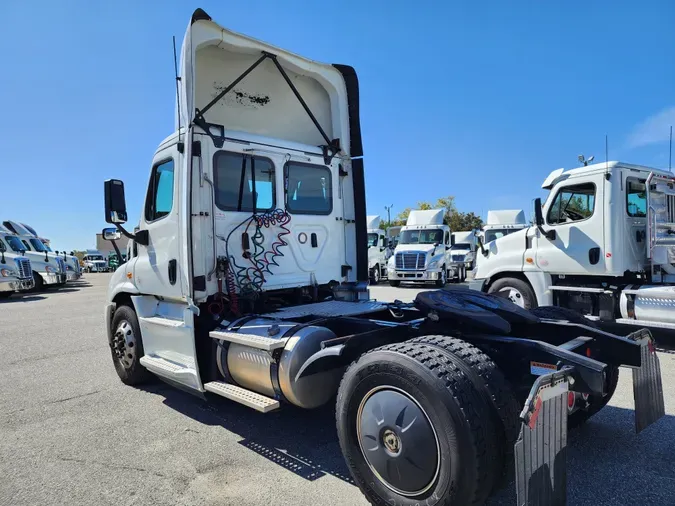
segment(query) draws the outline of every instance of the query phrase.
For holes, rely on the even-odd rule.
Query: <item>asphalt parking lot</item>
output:
[[[264,415],[223,399],[208,403],[159,382],[140,389],[123,386],[114,372],[103,326],[103,307],[109,274],[88,274],[84,280],[61,290],[13,298],[0,303],[0,494],[0,505],[117,505],[355,505],[367,503],[351,482],[339,451],[332,407],[313,413],[290,408]],[[622,369],[618,390],[609,405],[582,428],[569,433],[569,505],[638,504],[675,504],[675,354],[663,351],[660,355],[666,402],[667,416],[639,435],[634,434],[631,372]],[[416,292],[413,288],[373,287],[371,294],[381,300],[411,300]],[[491,505],[516,503],[512,486],[492,498]]]

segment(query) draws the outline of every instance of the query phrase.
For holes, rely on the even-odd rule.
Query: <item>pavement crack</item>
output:
[[[73,462],[81,464],[92,465],[97,465],[107,469],[118,470],[124,470],[135,471],[152,474],[152,475],[164,478],[168,477],[164,474],[156,471],[154,471],[144,468],[119,464],[113,464],[91,460],[82,459],[65,457],[57,457],[58,460],[66,462]]]
[[[45,404],[55,404],[64,402],[92,395],[94,395],[101,392],[103,390],[96,390],[94,391],[69,397],[48,402]]]

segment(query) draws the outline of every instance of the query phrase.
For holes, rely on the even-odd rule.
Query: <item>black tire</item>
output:
[[[607,371],[607,395],[590,395],[588,398],[588,405],[584,408],[578,410],[568,416],[568,428],[574,428],[580,426],[607,405],[616,391],[619,375],[619,366],[609,365]],[[580,312],[571,309],[555,306],[543,306],[534,309],[530,312],[541,318],[564,320],[574,323],[582,324],[594,328],[599,328],[598,323],[584,317]]]
[[[379,264],[377,264],[371,269],[370,274],[370,284],[373,285],[377,285],[379,282],[381,278],[381,270]]]
[[[114,341],[110,343],[111,353],[115,369],[121,381],[127,385],[137,385],[148,381],[153,377],[151,373],[141,365],[139,360],[144,354],[141,332],[136,313],[130,306],[120,304],[117,308],[112,319],[111,326]],[[119,340],[124,336],[125,330],[127,335],[132,335],[134,341],[133,350],[124,349],[123,343]],[[125,352],[132,350],[133,354],[131,357]],[[117,335],[117,330],[121,331],[121,335]],[[125,321],[130,328],[124,326]],[[133,334],[127,334],[130,330]],[[122,358],[121,359],[121,355],[126,355]]]
[[[537,307],[536,298],[534,292],[528,283],[518,278],[505,277],[497,280],[491,284],[488,290],[488,294],[497,294],[512,287],[520,294],[516,296],[516,300],[511,300],[525,309],[531,309]],[[522,299],[522,305],[520,302]]]
[[[357,486],[372,504],[424,505],[467,505],[482,504],[490,493],[494,477],[491,472],[494,449],[486,436],[490,431],[490,410],[470,380],[458,365],[459,359],[437,348],[419,343],[399,343],[378,348],[364,355],[347,370],[339,388],[337,402],[337,431],[343,455]],[[427,422],[423,427],[433,427],[434,446],[428,437],[418,437],[409,447],[402,435],[400,448],[415,448],[419,454],[423,446],[435,447],[436,451],[422,453],[429,461],[417,467],[421,472],[429,469],[434,461],[436,473],[433,479],[429,478],[428,488],[407,495],[395,490],[376,474],[364,456],[358,434],[357,423],[362,404],[381,392],[393,393],[413,401],[423,414],[414,418],[412,423],[420,418]],[[385,437],[391,427],[382,413],[383,424],[377,438],[370,437],[382,454],[387,444]],[[402,409],[396,418],[398,427],[406,423]],[[399,477],[408,475],[395,466]]]
[[[521,406],[516,397],[511,385],[502,372],[491,358],[480,349],[460,339],[448,336],[438,335],[428,335],[413,339],[409,343],[422,343],[439,348],[454,355],[463,361],[471,370],[469,375],[476,387],[482,390],[484,395],[488,395],[488,402],[491,408],[497,433],[497,440],[495,465],[494,469],[495,475],[498,479],[495,484],[497,488],[504,485],[513,470],[513,457],[514,445],[518,437],[521,425],[519,417]]]
[[[401,282],[399,281],[390,280],[389,283],[390,286],[393,287],[399,287]]]
[[[9,298],[9,297],[13,295],[14,292],[12,291],[2,291],[4,292],[0,292],[0,300]]]
[[[33,291],[38,292],[42,291],[44,288],[44,282],[41,275],[35,271],[33,271],[33,275],[34,285]]]
[[[448,281],[447,270],[445,265],[443,265],[441,269],[441,274],[445,274],[445,275],[435,281],[435,286],[440,288],[444,287],[447,283]]]

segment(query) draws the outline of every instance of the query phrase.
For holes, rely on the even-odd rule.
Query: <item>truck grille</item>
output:
[[[31,267],[30,260],[26,258],[16,258],[15,261],[17,265],[20,279],[25,279],[32,278],[32,271]]]
[[[395,265],[396,269],[405,270],[420,270],[425,268],[426,253],[422,252],[415,252],[409,253],[397,253],[395,256]]]
[[[56,260],[59,267],[59,272],[64,273],[66,272],[66,268],[65,263],[62,258],[58,257],[57,256]]]
[[[459,262],[464,262],[466,257],[466,255],[465,255],[459,254],[461,255],[452,255],[452,261]]]

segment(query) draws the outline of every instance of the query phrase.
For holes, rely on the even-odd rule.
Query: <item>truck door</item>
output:
[[[552,189],[552,198],[548,198],[543,210],[546,224],[545,229],[555,231],[555,239],[548,239],[540,234],[537,243],[536,263],[539,268],[551,274],[578,275],[597,275],[605,273],[604,230],[604,173],[599,173],[588,177],[569,179],[561,182]]]
[[[180,259],[179,197],[177,172],[179,160],[176,143],[157,152],[154,158],[144,206],[139,225],[139,230],[148,230],[149,242],[147,246],[136,243],[137,255],[134,271],[135,282],[141,293],[173,299],[179,299],[183,297],[181,284]]]

